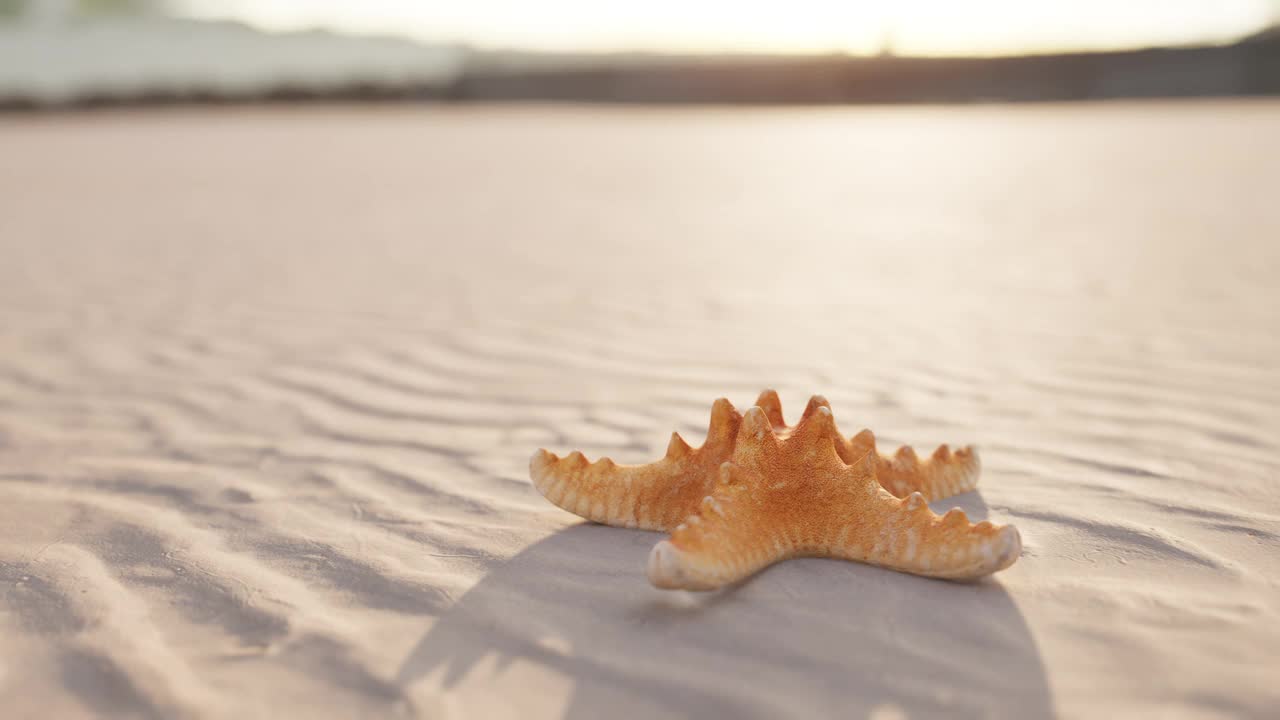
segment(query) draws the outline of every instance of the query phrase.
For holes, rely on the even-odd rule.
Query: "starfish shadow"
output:
[[[980,492],[973,491],[931,502],[930,507],[935,513],[943,514],[950,509],[958,507],[964,511],[971,522],[978,522],[989,519],[989,508]]]
[[[451,690],[488,700],[489,713],[508,687],[518,687],[522,701],[499,713],[525,717],[530,678],[555,678],[547,688],[549,716],[569,719],[611,717],[764,717],[975,716],[1052,717],[1051,694],[1033,636],[1012,598],[995,580],[963,585],[914,577],[853,563],[808,558],[782,563],[736,587],[709,594],[658,591],[647,585],[644,562],[658,534],[583,524],[560,530],[499,565],[434,622],[400,666],[396,681],[407,691]]]

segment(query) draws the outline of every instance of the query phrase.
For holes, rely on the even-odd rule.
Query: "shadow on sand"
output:
[[[491,693],[512,663],[531,664],[562,679],[569,695],[555,704],[568,719],[641,716],[756,717],[958,717],[985,716],[1036,718],[1053,716],[1051,693],[1035,642],[1015,602],[995,579],[964,585],[918,578],[852,563],[813,559],[783,562],[738,587],[711,594],[664,592],[649,587],[644,574],[645,559],[658,534],[581,524],[556,532],[494,568],[435,623],[401,664],[396,681],[407,690],[421,681],[453,690],[466,683]],[[987,510],[976,493],[943,504],[962,506],[977,519]]]

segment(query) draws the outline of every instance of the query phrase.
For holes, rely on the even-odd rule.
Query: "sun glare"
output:
[[[344,32],[405,34],[432,41],[460,42],[478,46],[563,51],[647,50],[693,52],[893,52],[922,55],[992,54],[1116,48],[1147,45],[1229,41],[1263,26],[1274,17],[1269,0],[1127,0],[1121,3],[1108,0],[899,0],[798,0],[758,2],[739,0],[651,0],[647,2],[610,2],[603,0],[473,0],[453,2],[423,2],[409,0],[179,0],[181,11],[197,16],[237,18],[266,29],[283,30],[322,27]]]

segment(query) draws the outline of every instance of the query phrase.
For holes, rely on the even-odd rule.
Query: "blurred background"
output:
[[[747,3],[720,0],[631,3],[582,0],[439,2],[404,0],[0,0],[0,107],[17,108],[96,104],[323,98],[433,100],[496,100],[529,99],[634,102],[796,103],[1027,101],[1141,97],[1264,95],[1280,93],[1280,3],[1275,0],[1082,0],[867,1],[819,0]]]

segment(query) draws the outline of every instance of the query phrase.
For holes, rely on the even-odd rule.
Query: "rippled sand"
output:
[[[758,111],[535,108],[192,111],[0,118],[0,700],[6,717],[597,717],[1264,716],[1280,704],[1280,336],[1280,102]],[[888,443],[977,443],[985,461],[980,490],[954,500],[973,516],[1018,524],[1026,547],[1022,560],[991,582],[954,585],[831,560],[788,561],[730,592],[707,596],[655,591],[642,572],[656,534],[585,525],[542,500],[528,483],[526,461],[537,446],[635,462],[660,455],[673,428],[698,441],[714,397],[747,403],[765,386],[777,387],[793,417],[811,392],[826,394],[845,428],[871,427]]]

